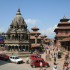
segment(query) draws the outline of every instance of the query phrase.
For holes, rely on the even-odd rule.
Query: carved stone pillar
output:
[[[18,41],[19,39],[19,33],[17,39]]]
[[[22,33],[20,36],[20,40],[22,40]]]
[[[37,44],[37,39],[38,35],[35,35],[35,44]]]
[[[19,50],[19,46],[17,46],[18,48],[18,52]]]
[[[20,33],[18,36],[18,40],[20,40]]]
[[[26,44],[25,46],[25,52],[26,50]]]

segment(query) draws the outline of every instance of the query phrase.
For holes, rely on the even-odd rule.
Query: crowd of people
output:
[[[47,47],[46,51],[45,49],[46,53],[46,61],[47,59],[47,58],[52,59],[53,57],[54,61],[53,66],[53,70],[57,70],[57,61],[56,63],[57,59],[62,58],[62,54],[60,49],[56,47],[51,48],[49,47],[50,48]],[[63,69],[64,70],[69,70],[70,68],[69,66],[70,62],[70,52],[68,52],[65,56],[64,60]]]
[[[70,60],[69,51],[65,56],[65,60],[63,66],[63,70],[69,70],[70,68],[69,69]]]
[[[57,70],[58,66],[57,63],[57,59],[61,59],[63,57],[61,53],[61,50],[60,49],[55,47],[52,48],[48,47],[50,48],[47,47],[45,51],[46,55],[46,59],[44,60],[53,59],[54,63],[53,61],[53,66],[52,70]],[[66,52],[68,53],[64,54],[65,58],[64,56],[64,60],[63,69],[61,70],[70,70],[69,66],[70,62],[70,52]],[[46,70],[48,68],[43,68],[42,62],[40,62],[40,70]],[[29,59],[28,56],[26,61],[28,62],[26,63],[29,63]]]

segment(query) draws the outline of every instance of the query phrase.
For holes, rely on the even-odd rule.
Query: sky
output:
[[[24,20],[25,20],[29,30],[31,31],[31,28],[36,26],[37,27],[40,29],[39,32],[44,35],[46,35],[50,38],[54,38],[55,36],[54,30],[57,26],[57,25],[59,22],[62,17],[63,19],[63,16],[67,16],[65,17],[70,18],[70,0],[0,0],[0,32],[7,32],[8,28],[9,28],[11,23],[15,16],[18,9],[20,8],[22,16],[23,16]]]

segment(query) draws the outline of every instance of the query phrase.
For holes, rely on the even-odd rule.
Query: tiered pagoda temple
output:
[[[65,42],[65,41],[67,38],[69,38],[70,35],[70,22],[69,22],[69,19],[66,18],[65,16],[62,19],[60,19],[60,22],[58,23],[57,28],[54,31],[57,34],[55,35],[56,44],[59,46],[61,45],[61,46],[64,46],[64,45],[67,47],[68,44],[66,43],[66,45],[63,43],[62,42]],[[65,38],[66,38],[66,39]]]
[[[45,36],[44,41],[45,45],[50,45],[50,43],[52,40],[46,37]]]
[[[54,43],[54,40],[53,40],[49,38],[45,35],[40,35],[40,36],[42,39],[42,46],[43,48],[47,48],[47,46],[51,46],[52,44],[50,43]]]
[[[30,32],[30,36],[31,48],[34,49],[40,49],[41,47],[41,37],[38,35],[42,34],[38,32],[39,28],[35,27],[33,27],[32,30],[32,32]]]
[[[29,35],[30,32],[29,31],[27,28],[27,25],[25,21],[24,20],[24,19],[21,14],[20,9],[18,9],[18,10],[14,19],[13,19],[9,29],[8,30],[6,34],[7,34],[6,40],[5,41],[5,45],[7,50],[12,50],[10,51],[14,50],[15,52],[15,50],[20,51],[24,51],[22,50],[26,51],[29,51],[30,50],[30,46],[29,39],[30,38]]]

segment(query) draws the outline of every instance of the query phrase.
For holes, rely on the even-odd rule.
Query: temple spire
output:
[[[67,19],[65,15],[61,20],[60,18],[60,22],[68,22],[69,21],[68,17]]]
[[[66,19],[66,16],[64,15],[63,19]]]
[[[17,15],[21,15],[20,9],[19,8],[16,14]]]

